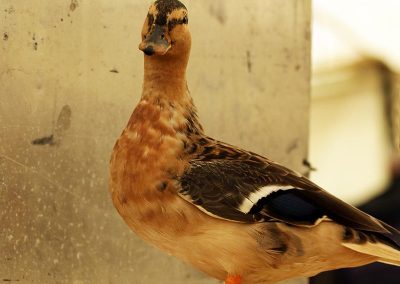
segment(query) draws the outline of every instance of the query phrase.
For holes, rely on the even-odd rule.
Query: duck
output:
[[[141,33],[139,48],[144,54],[144,77],[141,97],[113,149],[110,162],[110,193],[114,206],[132,231],[147,242],[195,267],[210,276],[230,284],[248,284],[273,283],[299,277],[308,277],[327,270],[365,265],[374,261],[400,266],[400,234],[398,230],[335,197],[302,175],[265,157],[207,136],[197,116],[197,111],[187,85],[186,72],[191,46],[191,36],[188,26],[188,11],[184,4],[177,0],[157,0],[149,8]]]

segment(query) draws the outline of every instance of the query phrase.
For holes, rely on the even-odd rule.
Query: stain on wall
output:
[[[33,145],[52,145],[50,146],[58,145],[60,144],[63,137],[65,133],[69,128],[71,123],[71,117],[72,113],[71,109],[68,105],[64,105],[59,114],[58,117],[57,121],[53,127],[53,130],[51,135],[38,138],[34,139],[32,142]]]
[[[72,13],[79,5],[78,1],[76,0],[71,0],[71,2],[69,8]]]

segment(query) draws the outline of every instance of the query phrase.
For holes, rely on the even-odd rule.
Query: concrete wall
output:
[[[140,95],[142,75],[142,54],[137,48],[140,36],[140,30],[150,2],[129,0],[111,1],[47,1],[1,0],[0,5],[0,223],[0,278],[25,283],[217,283],[178,261],[150,247],[131,233],[111,204],[107,188],[109,155],[114,142],[123,128]],[[309,102],[310,0],[275,0],[221,1],[203,0],[187,3],[193,37],[193,50],[188,72],[189,85],[206,130],[212,136],[266,155],[302,172],[302,161],[307,155]]]

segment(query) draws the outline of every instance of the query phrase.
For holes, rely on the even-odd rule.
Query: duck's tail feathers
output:
[[[396,261],[384,259],[377,260],[379,261],[379,262],[391,265],[400,266],[400,261]]]
[[[394,228],[382,222],[381,221],[382,226],[388,231],[386,232],[369,232],[357,230],[349,228],[345,228],[345,233],[342,245],[348,248],[361,253],[378,257],[377,261],[382,262],[388,264],[400,266],[400,232]]]

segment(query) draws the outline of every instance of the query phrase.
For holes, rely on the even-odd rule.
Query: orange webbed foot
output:
[[[229,275],[225,280],[225,284],[241,284],[242,278],[241,276],[235,275]]]

